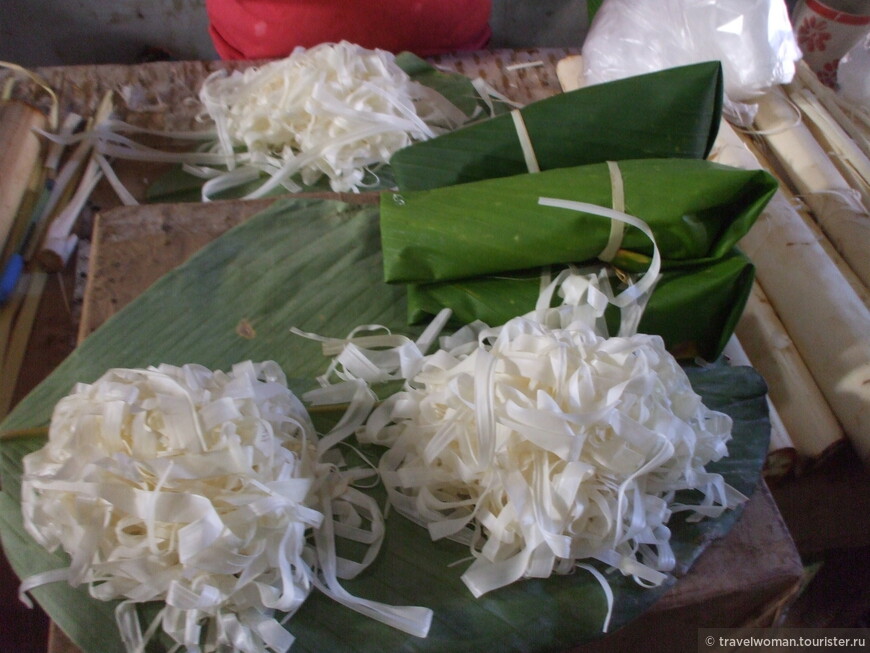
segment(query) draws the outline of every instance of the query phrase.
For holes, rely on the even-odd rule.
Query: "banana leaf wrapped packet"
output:
[[[664,271],[650,298],[638,326],[638,331],[662,336],[669,351],[679,359],[703,358],[712,361],[721,352],[734,329],[747,300],[754,276],[754,266],[744,254],[734,249],[721,259],[700,267],[675,268]],[[522,272],[491,277],[479,277],[450,282],[407,285],[409,321],[413,324],[426,322],[447,305],[452,309],[454,322],[467,323],[478,319],[488,324],[497,325],[533,309],[540,292],[541,270],[528,270]],[[610,333],[616,333],[618,326],[615,311],[607,314]]]
[[[414,322],[444,306],[453,308],[463,322],[479,318],[493,325],[532,309],[539,284],[536,274],[527,272],[538,268],[595,261],[610,239],[610,221],[597,215],[539,205],[538,198],[547,197],[611,207],[614,199],[609,165],[603,163],[493,179],[431,190],[384,193],[381,199],[381,237],[386,281],[409,284],[409,317]],[[717,357],[741,313],[753,279],[752,265],[734,246],[751,227],[777,188],[776,180],[763,170],[747,171],[693,159],[638,159],[618,162],[624,193],[625,212],[646,222],[654,234],[662,255],[663,278],[651,297],[642,330],[660,334],[675,355]],[[650,260],[653,245],[637,228],[627,227],[612,264],[628,272],[643,272]]]
[[[400,190],[421,190],[530,172],[519,132],[526,131],[539,170],[577,166],[609,160],[644,158],[705,158],[711,149],[718,130],[722,107],[723,80],[720,62],[713,61],[668,69],[575,90],[532,103],[510,114],[503,114],[405,148],[393,154],[389,162]]]

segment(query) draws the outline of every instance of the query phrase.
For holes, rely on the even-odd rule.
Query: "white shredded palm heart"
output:
[[[251,184],[256,187],[242,199],[260,198],[277,189],[295,193],[325,177],[334,192],[357,192],[378,184],[378,168],[386,164],[397,150],[457,128],[472,119],[437,91],[414,80],[397,64],[395,54],[382,50],[370,50],[345,41],[295,49],[288,57],[230,73],[222,69],[213,73],[202,83],[199,94],[203,109],[203,122],[213,122],[213,128],[200,131],[164,132],[138,127],[116,120],[104,120],[85,133],[68,136],[43,133],[49,140],[67,145],[85,140],[93,142],[97,162],[123,203],[138,203],[112,169],[108,158],[180,163],[189,174],[205,180],[200,197],[207,202],[223,191]],[[203,142],[196,151],[163,151],[137,142],[127,133]],[[492,90],[474,82],[484,101],[491,105]]]
[[[310,185],[326,174],[333,192],[357,191],[366,185],[366,172],[388,161],[394,152],[417,141],[425,140],[465,122],[469,118],[434,90],[412,80],[396,63],[394,54],[380,50],[368,50],[345,41],[335,44],[322,44],[309,49],[297,48],[289,57],[243,71],[214,73],[203,82],[199,97],[216,127],[221,152],[241,167],[206,184],[205,195],[229,182],[265,171],[271,178],[249,197],[259,197],[281,185],[292,191],[301,189],[290,177],[299,173],[304,184]]]
[[[328,460],[333,445],[356,431],[359,440],[388,446],[378,466],[392,506],[428,529],[433,539],[451,538],[468,543],[475,560],[461,578],[475,597],[522,579],[587,569],[601,585],[609,605],[602,629],[607,631],[614,599],[604,575],[585,561],[597,560],[647,586],[661,585],[676,565],[667,524],[673,512],[688,511],[690,520],[716,516],[746,499],[704,466],[726,455],[732,419],[705,406],[659,336],[632,333],[658,274],[659,252],[648,226],[640,224],[656,248],[652,265],[642,279],[614,297],[605,274],[562,273],[542,291],[536,310],[494,329],[476,322],[441,340],[441,350],[425,355],[450,316],[444,310],[415,342],[372,324],[359,327],[342,340],[294,332],[323,341],[324,352],[335,357],[318,389],[304,395],[312,403],[351,402],[337,427],[318,442],[306,413],[275,363],[237,365],[229,375],[194,366],[112,371],[94,385],[80,385],[56,407],[47,447],[26,457],[22,488],[25,525],[38,542],[51,549],[61,545],[72,555],[71,567],[26,579],[21,591],[50,581],[87,582],[97,598],[125,597],[116,614],[128,650],[140,650],[157,626],[156,619],[143,636],[133,609],[134,602],[163,599],[162,627],[181,646],[209,651],[231,646],[240,651],[287,650],[294,640],[273,616],[275,609],[292,615],[314,586],[351,608],[420,637],[427,634],[432,613],[424,608],[386,606],[350,596],[337,583],[362,571],[377,553],[384,532],[381,513],[371,498],[348,486],[361,475]],[[361,564],[336,557],[335,534],[370,544]],[[405,378],[405,389],[375,408],[369,384]],[[620,336],[606,338],[602,324],[608,303],[623,311]],[[699,503],[681,504],[676,498],[680,490],[699,490]],[[611,220],[637,221],[615,210],[595,210]],[[543,198],[570,210],[589,210],[589,206]],[[557,288],[564,304],[549,308]]]
[[[375,558],[383,538],[383,518],[375,501],[349,485],[371,471],[344,469],[339,455],[319,442],[304,406],[288,388],[278,364],[245,362],[225,374],[194,365],[112,370],[92,384],[80,384],[55,407],[47,445],[24,458],[22,500],[25,528],[41,545],[53,551],[60,545],[71,557],[70,567],[26,578],[20,592],[48,582],[86,583],[95,599],[123,599],[115,613],[127,651],[141,651],[160,625],[178,646],[190,651],[288,651],[294,639],[275,615],[291,616],[315,587],[351,608],[417,636],[426,636],[432,615],[426,608],[389,606],[350,596],[340,585],[337,578],[353,578]],[[361,562],[336,556],[335,536],[362,542],[368,547]],[[165,606],[143,634],[134,604],[162,600]]]
[[[614,600],[604,576],[586,561],[597,560],[647,586],[659,586],[676,565],[667,523],[674,512],[687,511],[691,520],[717,516],[747,499],[704,466],[725,456],[733,422],[727,415],[708,409],[691,387],[688,377],[658,336],[621,332],[616,338],[603,335],[603,314],[609,303],[622,309],[622,326],[634,332],[658,269],[614,297],[605,275],[584,275],[566,271],[542,291],[536,311],[493,329],[482,323],[469,325],[441,342],[443,348],[427,356],[422,353],[449,316],[443,313],[418,341],[378,332],[384,327],[364,326],[343,340],[298,333],[324,341],[324,353],[338,353],[320,382],[323,388],[306,396],[328,398],[343,382],[406,379],[405,388],[374,409],[358,439],[387,446],[378,467],[392,506],[408,518],[428,528],[433,539],[450,538],[469,544],[474,561],[461,578],[475,597],[523,578],[570,573],[578,566],[590,572],[601,585],[609,602],[603,630],[608,628]],[[675,494],[683,489],[700,491],[701,501],[691,505],[680,503]],[[560,308],[549,308],[556,288],[565,300]],[[587,210],[562,201],[563,208]],[[628,219],[610,210],[610,219]]]
[[[707,473],[703,466],[725,455],[732,424],[728,416],[707,409],[659,337],[641,334],[604,339],[582,321],[555,327],[521,316],[498,328],[470,328],[447,348],[425,357],[404,391],[393,395],[373,412],[360,439],[389,446],[378,467],[395,509],[428,528],[433,539],[452,537],[468,542],[476,559],[462,579],[475,597],[523,578],[570,572],[578,561],[594,558],[650,585],[660,585],[675,565],[667,523],[672,513],[685,509],[699,516],[716,516],[740,499],[718,474]],[[698,488],[704,495],[699,506],[675,503],[675,491]]]

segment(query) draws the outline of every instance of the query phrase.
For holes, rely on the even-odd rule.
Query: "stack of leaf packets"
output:
[[[589,87],[534,103],[522,110],[521,126],[505,115],[398,151],[390,161],[401,192],[382,194],[381,223],[386,281],[408,283],[409,321],[422,322],[445,306],[451,308],[458,323],[479,319],[494,326],[533,308],[541,286],[541,267],[590,263],[606,248],[611,222],[603,217],[537,205],[540,196],[613,207],[614,187],[605,161],[617,161],[625,190],[625,212],[650,224],[663,256],[663,274],[651,298],[638,330],[663,336],[670,351],[680,357],[716,358],[728,340],[746,302],[754,276],[753,264],[735,248],[774,193],[777,182],[764,171],[743,171],[703,161],[718,131],[722,92],[721,71],[718,61],[686,66]],[[652,245],[638,229],[628,228],[612,266],[626,272],[642,272],[648,263]],[[528,149],[518,131],[526,130],[535,159],[542,172],[527,173]]]

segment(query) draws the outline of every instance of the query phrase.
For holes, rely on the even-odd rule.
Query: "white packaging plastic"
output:
[[[655,2],[640,2],[636,0],[606,0],[597,13],[591,25],[582,49],[585,83],[589,85],[702,61],[720,60],[723,66],[726,94],[732,102],[750,102],[760,97],[773,85],[790,82],[795,72],[795,63],[801,56],[783,0],[659,0]]]

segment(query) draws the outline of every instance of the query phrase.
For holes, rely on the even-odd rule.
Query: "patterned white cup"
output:
[[[838,0],[836,8],[829,6],[828,1],[833,5],[833,0],[801,0],[795,8],[792,17],[792,22],[796,38],[803,53],[803,58],[823,83],[831,87],[836,87],[838,65],[840,58],[870,30],[870,0]]]

